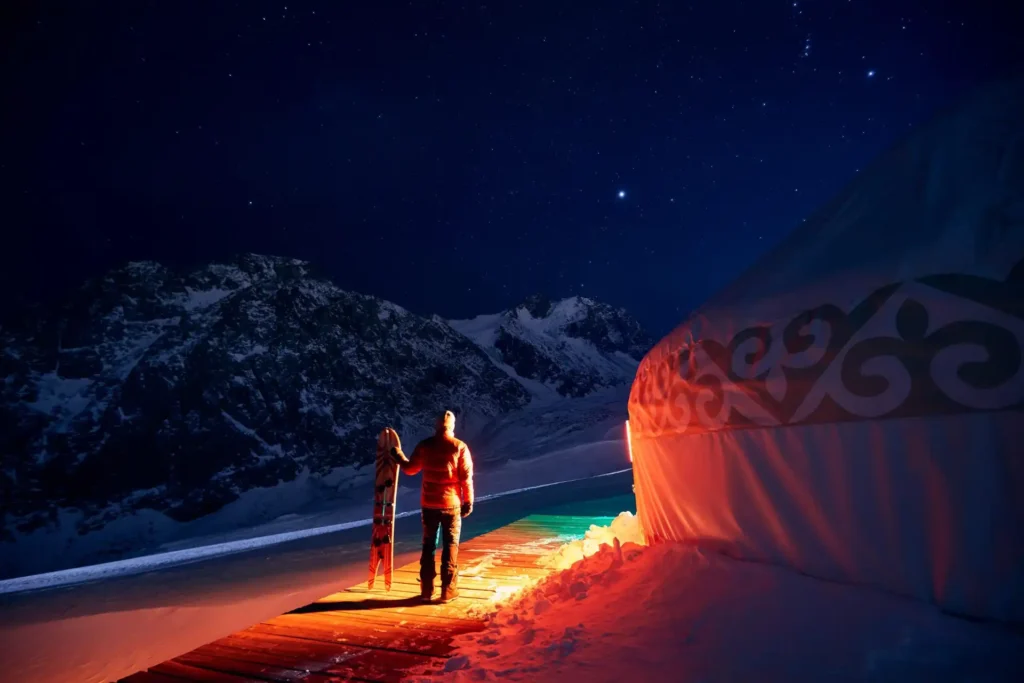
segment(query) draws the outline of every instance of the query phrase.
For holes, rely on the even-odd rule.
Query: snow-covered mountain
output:
[[[384,300],[341,290],[300,261],[251,254],[181,275],[153,262],[135,262],[88,282],[58,309],[32,311],[0,329],[0,484],[3,530],[8,539],[55,526],[73,510],[77,530],[84,533],[140,510],[153,510],[179,521],[193,520],[218,510],[250,490],[311,478],[334,492],[363,483],[377,431],[390,423],[410,442],[429,433],[439,405],[457,411],[463,434],[478,434],[513,458],[529,453],[500,423],[505,418],[518,425],[542,403],[592,395],[575,411],[570,405],[550,412],[559,419],[546,422],[554,437],[596,423],[625,406],[624,391],[648,342],[639,327],[626,313],[582,298],[544,304],[536,298],[511,311],[462,323],[416,315]]]
[[[554,301],[541,296],[533,296],[511,310],[491,315],[482,315],[469,320],[454,320],[449,323],[484,349],[500,368],[539,397],[583,397],[598,390],[632,382],[638,361],[651,346],[651,341],[638,323],[623,310],[581,296]]]

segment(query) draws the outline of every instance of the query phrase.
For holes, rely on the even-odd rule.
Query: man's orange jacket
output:
[[[474,499],[472,457],[468,446],[462,441],[454,437],[443,434],[437,434],[420,442],[415,448],[407,463],[401,463],[401,470],[412,476],[422,470],[423,474],[421,497],[421,507],[427,509],[447,509],[458,508],[464,503],[472,504]]]

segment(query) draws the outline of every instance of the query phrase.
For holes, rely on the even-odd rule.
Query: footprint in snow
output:
[[[468,668],[470,663],[468,655],[460,655],[451,658],[446,662],[443,669],[445,672],[449,672],[461,670]]]

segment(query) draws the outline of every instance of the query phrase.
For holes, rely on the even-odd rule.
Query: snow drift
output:
[[[1024,80],[995,84],[938,118],[886,154],[794,234],[659,343],[642,361],[629,401],[639,515],[648,539],[700,541],[741,557],[783,563],[813,576],[872,585],[933,602],[948,610],[984,618],[1024,620],[1024,476],[1019,444],[1024,442],[1024,211]]]
[[[606,527],[592,527],[585,539],[569,543],[547,560],[562,570],[501,604],[483,632],[457,637],[457,649],[442,675],[413,677],[413,681],[610,681],[690,682],[741,681],[858,681],[1014,681],[1024,661],[1024,638],[1001,629],[944,616],[933,607],[864,588],[825,583],[777,567],[740,562],[681,543],[644,547],[638,519],[627,511]]]

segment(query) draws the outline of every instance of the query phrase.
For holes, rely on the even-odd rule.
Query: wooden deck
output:
[[[572,539],[582,537],[591,524],[607,525],[611,517],[537,516],[528,517],[462,543],[460,551],[460,598],[449,604],[419,605],[418,561],[396,569],[391,593],[384,593],[382,576],[372,592],[364,583],[325,597],[312,604],[231,635],[121,680],[125,683],[169,683],[187,681],[218,683],[307,681],[311,683],[334,681],[400,681],[408,668],[441,670],[453,651],[451,641],[454,636],[484,629],[484,616],[495,609],[498,602],[551,572],[538,564],[540,557]]]

